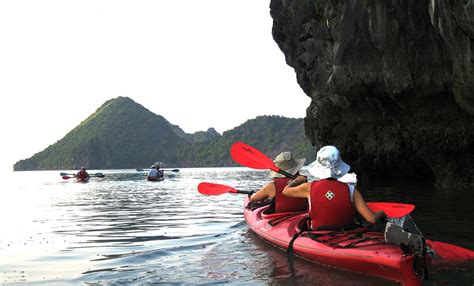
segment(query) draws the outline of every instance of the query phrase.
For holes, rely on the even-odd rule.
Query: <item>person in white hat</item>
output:
[[[283,190],[283,195],[291,197],[308,199],[309,205],[309,213],[311,220],[311,228],[314,230],[328,228],[334,228],[354,225],[354,217],[357,212],[367,221],[373,224],[380,220],[386,214],[382,211],[374,213],[367,205],[363,197],[355,187],[356,179],[356,175],[349,173],[350,166],[341,159],[339,150],[333,146],[323,146],[317,153],[316,161],[310,164],[308,170],[317,180],[308,183],[305,176],[299,176],[293,181]]]
[[[305,199],[293,198],[285,196],[281,193],[287,185],[290,179],[276,172],[272,171],[270,173],[272,181],[264,186],[250,197],[250,202],[255,202],[263,200],[267,198],[272,198],[272,205],[269,212],[271,213],[307,211],[308,205],[308,201]],[[292,153],[288,151],[278,154],[273,162],[274,162],[277,167],[293,175],[297,175],[305,163],[305,159],[295,159]]]

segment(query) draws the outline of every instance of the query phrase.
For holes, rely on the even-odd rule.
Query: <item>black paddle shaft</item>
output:
[[[245,194],[249,195],[255,193],[252,191],[247,191],[237,190],[237,193],[244,194]]]
[[[297,176],[291,174],[281,169],[279,169],[278,172],[279,173],[289,178],[293,179],[293,180],[297,178]]]

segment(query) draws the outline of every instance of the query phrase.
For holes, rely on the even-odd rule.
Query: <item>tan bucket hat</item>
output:
[[[305,159],[295,159],[290,151],[280,152],[273,161],[277,167],[293,175],[295,175],[303,166],[305,162]],[[270,177],[273,178],[282,178],[286,176],[273,171],[270,171]]]

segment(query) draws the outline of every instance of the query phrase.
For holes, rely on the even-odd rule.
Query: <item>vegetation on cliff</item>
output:
[[[250,120],[235,128],[228,131],[224,132],[222,136],[209,142],[198,142],[186,146],[177,150],[178,164],[185,166],[230,166],[235,165],[230,156],[229,151],[232,144],[237,141],[242,141],[257,148],[269,156],[273,158],[282,151],[292,151],[297,156],[311,161],[315,156],[314,149],[304,135],[304,126],[303,119],[293,119],[277,116],[261,116]]]
[[[126,97],[119,97],[105,102],[97,111],[73,129],[60,140],[30,158],[17,162],[14,166],[14,170],[35,170],[76,169],[83,166],[93,169],[106,169],[133,168],[147,166],[152,162],[159,161],[165,162],[168,166],[185,167],[210,166],[234,166],[229,154],[229,149],[232,143],[240,140],[248,143],[262,150],[270,156],[274,156],[282,150],[290,150],[295,151],[297,155],[310,159],[314,157],[313,149],[308,140],[304,137],[303,119],[291,119],[278,116],[260,116],[220,135],[214,128],[192,134],[185,133],[179,126],[172,124],[161,116],[153,113],[141,105]]]

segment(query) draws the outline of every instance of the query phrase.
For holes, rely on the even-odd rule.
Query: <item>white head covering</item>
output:
[[[303,166],[305,162],[305,159],[297,159],[293,158],[293,156],[291,152],[287,151],[288,152],[283,152],[277,155],[277,156],[273,162],[274,162],[277,167],[293,175],[295,175]],[[281,178],[285,177],[285,176],[276,172],[272,171],[270,173],[270,177],[273,178]]]
[[[323,146],[317,153],[316,161],[310,164],[308,170],[312,175],[319,179],[333,178],[338,179],[342,177],[347,174],[350,169],[349,165],[342,161],[339,150],[333,146]]]

